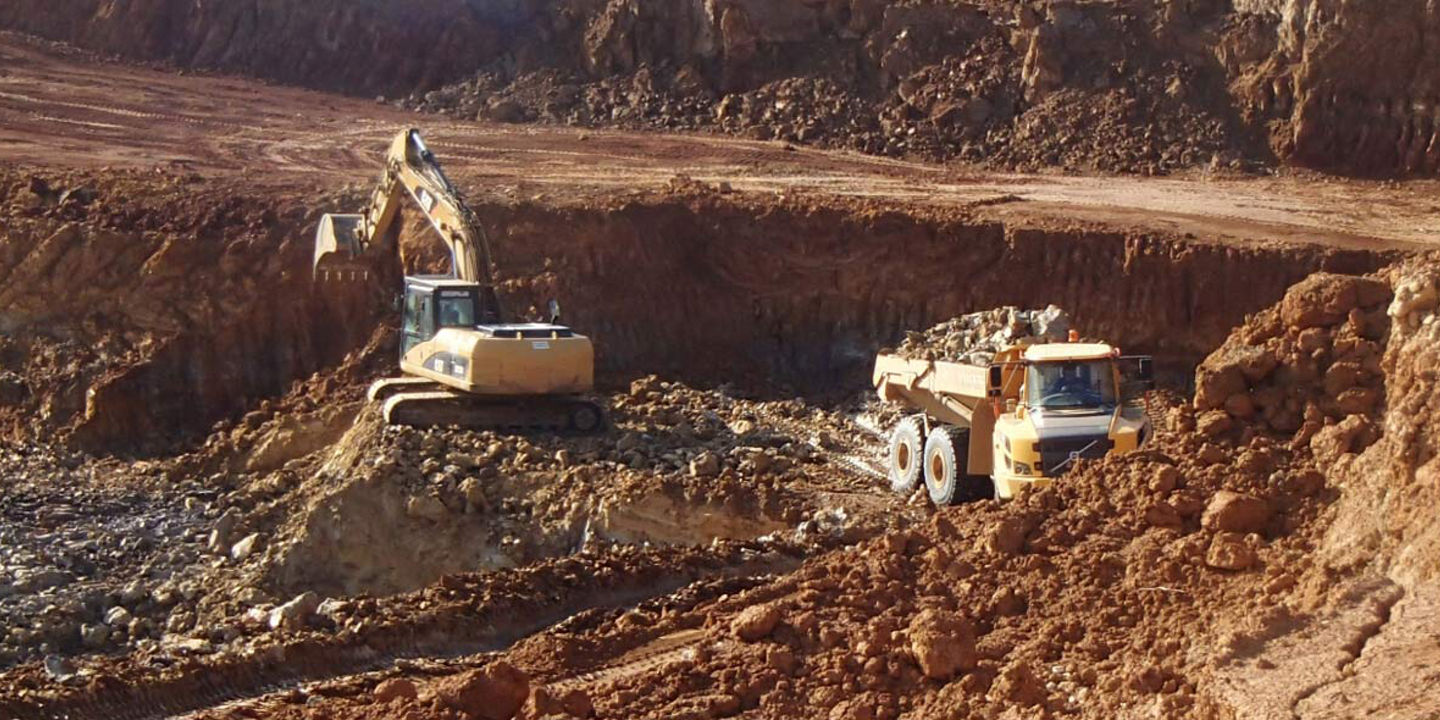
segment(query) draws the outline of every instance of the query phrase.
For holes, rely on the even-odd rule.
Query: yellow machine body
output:
[[[387,154],[385,170],[366,210],[357,214],[326,214],[316,230],[313,264],[314,280],[323,287],[369,281],[398,254],[399,210],[408,201],[418,207],[451,254],[451,274],[444,276],[406,276],[399,365],[405,376],[377,381],[370,389],[371,400],[383,402],[388,422],[418,425],[449,424],[500,427],[556,428],[590,432],[603,422],[599,406],[580,396],[593,390],[594,350],[590,339],[558,323],[558,306],[552,303],[550,322],[505,322],[495,287],[490,249],[483,229],[415,129],[398,133]]]
[[[1122,361],[1137,361],[1148,384],[1149,358],[1122,358],[1111,345],[1100,343],[1048,343],[1005,348],[988,367],[943,361],[917,360],[882,354],[877,359],[873,380],[881,399],[914,408],[923,419],[926,436],[933,436],[938,429],[957,428],[944,437],[964,439],[964,448],[954,448],[956,471],[969,477],[988,477],[993,497],[1011,499],[1028,487],[1043,487],[1064,474],[1076,461],[1135,450],[1150,433],[1149,419],[1133,397],[1126,397],[1126,379],[1121,370]],[[1104,401],[1087,405],[1078,399],[1075,407],[1045,406],[1046,400],[1057,403],[1069,395],[1044,395],[1039,384],[1044,378],[1068,371],[1078,376],[1082,367],[1091,387],[1105,389]],[[899,425],[892,440],[891,476],[907,471],[908,457],[929,457],[930,439],[924,452],[907,446]],[[925,464],[919,469],[935,498],[934,481],[943,485],[943,478],[930,477],[945,463]]]
[[[582,394],[593,390],[594,350],[589,338],[572,334],[562,338],[547,326],[535,325],[528,334],[514,335],[507,332],[497,336],[491,328],[466,329],[448,328],[439,331],[433,338],[410,349],[401,360],[401,368],[404,373],[426,378],[467,393],[491,395],[509,395]]]

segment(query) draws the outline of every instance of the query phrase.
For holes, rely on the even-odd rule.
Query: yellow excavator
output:
[[[381,180],[365,213],[324,215],[316,232],[313,273],[316,283],[367,283],[380,275],[381,263],[396,261],[399,251],[400,210],[407,198],[415,203],[449,250],[452,272],[442,276],[405,276],[400,344],[400,377],[378,380],[369,389],[370,400],[382,403],[387,423],[417,426],[454,425],[475,428],[592,432],[603,426],[603,411],[587,394],[593,391],[594,352],[591,340],[560,324],[558,306],[551,300],[549,322],[506,322],[494,283],[491,252],[484,231],[415,129],[400,132],[391,144]]]

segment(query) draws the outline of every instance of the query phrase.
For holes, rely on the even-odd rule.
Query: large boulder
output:
[[[1257,533],[1263,531],[1270,518],[1271,510],[1267,502],[1259,498],[1227,490],[1221,490],[1215,494],[1207,506],[1202,516],[1202,527],[1217,532]]]
[[[731,626],[732,631],[741,640],[747,642],[755,642],[769,635],[780,621],[780,613],[778,608],[771,604],[750,606],[733,619]]]
[[[1391,293],[1388,285],[1381,281],[1354,276],[1325,273],[1316,273],[1290,288],[1280,304],[1281,318],[1287,326],[1300,329],[1336,325],[1347,319],[1351,310],[1361,307],[1369,307],[1389,301]]]
[[[961,672],[973,669],[977,664],[976,641],[974,629],[966,618],[956,613],[927,609],[914,618],[909,627],[910,649],[918,665],[927,677],[937,680],[947,680]]]
[[[480,720],[512,720],[530,695],[530,684],[528,675],[502,659],[480,669],[443,679],[433,685],[424,699],[438,703],[441,707],[456,711],[468,718]]]

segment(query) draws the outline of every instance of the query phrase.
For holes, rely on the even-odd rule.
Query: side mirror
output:
[[[991,365],[989,368],[989,388],[992,394],[999,394],[1002,389],[1003,381],[1003,366],[999,365]]]
[[[561,321],[561,315],[560,306],[557,300],[551,298],[548,302],[548,310],[549,322],[553,325],[559,325]]]
[[[1151,357],[1140,357],[1137,362],[1137,378],[1143,382],[1150,383],[1154,380],[1152,361]]]

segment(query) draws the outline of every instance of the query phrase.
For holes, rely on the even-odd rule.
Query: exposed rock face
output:
[[[453,80],[505,52],[504,37],[508,23],[522,18],[515,2],[470,3],[463,0],[425,0],[422,12],[412,2],[354,2],[335,0],[275,4],[256,0],[199,4],[182,0],[72,0],[65,2],[7,2],[0,10],[0,26],[66,41],[95,50],[137,58],[169,61],[183,66],[221,69],[315,87],[369,94],[405,91]]]
[[[1440,167],[1440,141],[1436,110],[1440,92],[1440,6],[1419,0],[1392,0],[1376,2],[1345,2],[1341,0],[1271,0],[1236,3],[1238,14],[1218,48],[1220,57],[1227,63],[1241,107],[1256,118],[1278,120],[1270,141],[1278,155],[1299,164],[1371,175],[1434,174]]]
[[[246,408],[249,399],[279,394],[292,381],[339,359],[373,330],[368,301],[334,306],[310,291],[306,268],[311,250],[305,238],[317,209],[241,197],[193,176],[112,174],[100,183],[87,178],[26,176],[14,171],[0,174],[0,280],[0,361],[26,378],[23,386],[0,411],[0,421],[9,431],[60,433],[86,449],[149,452],[171,448],[202,435],[216,421]],[[279,445],[267,463],[288,460]]]
[[[1327,169],[1375,175],[1435,174],[1440,168],[1436,112],[1440,91],[1440,9],[1422,0],[1246,0],[1242,2],[1079,3],[1057,0],[1025,5],[999,0],[920,4],[867,0],[832,1],[688,0],[660,3],[631,0],[423,0],[186,3],[175,0],[70,1],[13,0],[0,9],[0,26],[125,56],[250,74],[282,81],[364,94],[411,94],[414,106],[510,122],[544,120],[591,125],[701,127],[892,154],[925,154],[1019,165],[1075,165],[1144,172],[1278,160]]]
[[[1436,290],[1440,285],[1433,259],[1425,259],[1396,268],[1389,274],[1397,296],[1387,308],[1392,325],[1382,364],[1386,376],[1386,412],[1367,424],[1336,425],[1329,475],[1330,482],[1345,488],[1335,522],[1326,537],[1326,550],[1339,564],[1380,559],[1392,579],[1411,591],[1440,577],[1440,527],[1433,522],[1433,508],[1440,504],[1440,418],[1434,369],[1440,363],[1440,316],[1436,312]],[[1372,441],[1366,444],[1345,437],[1349,435]]]

